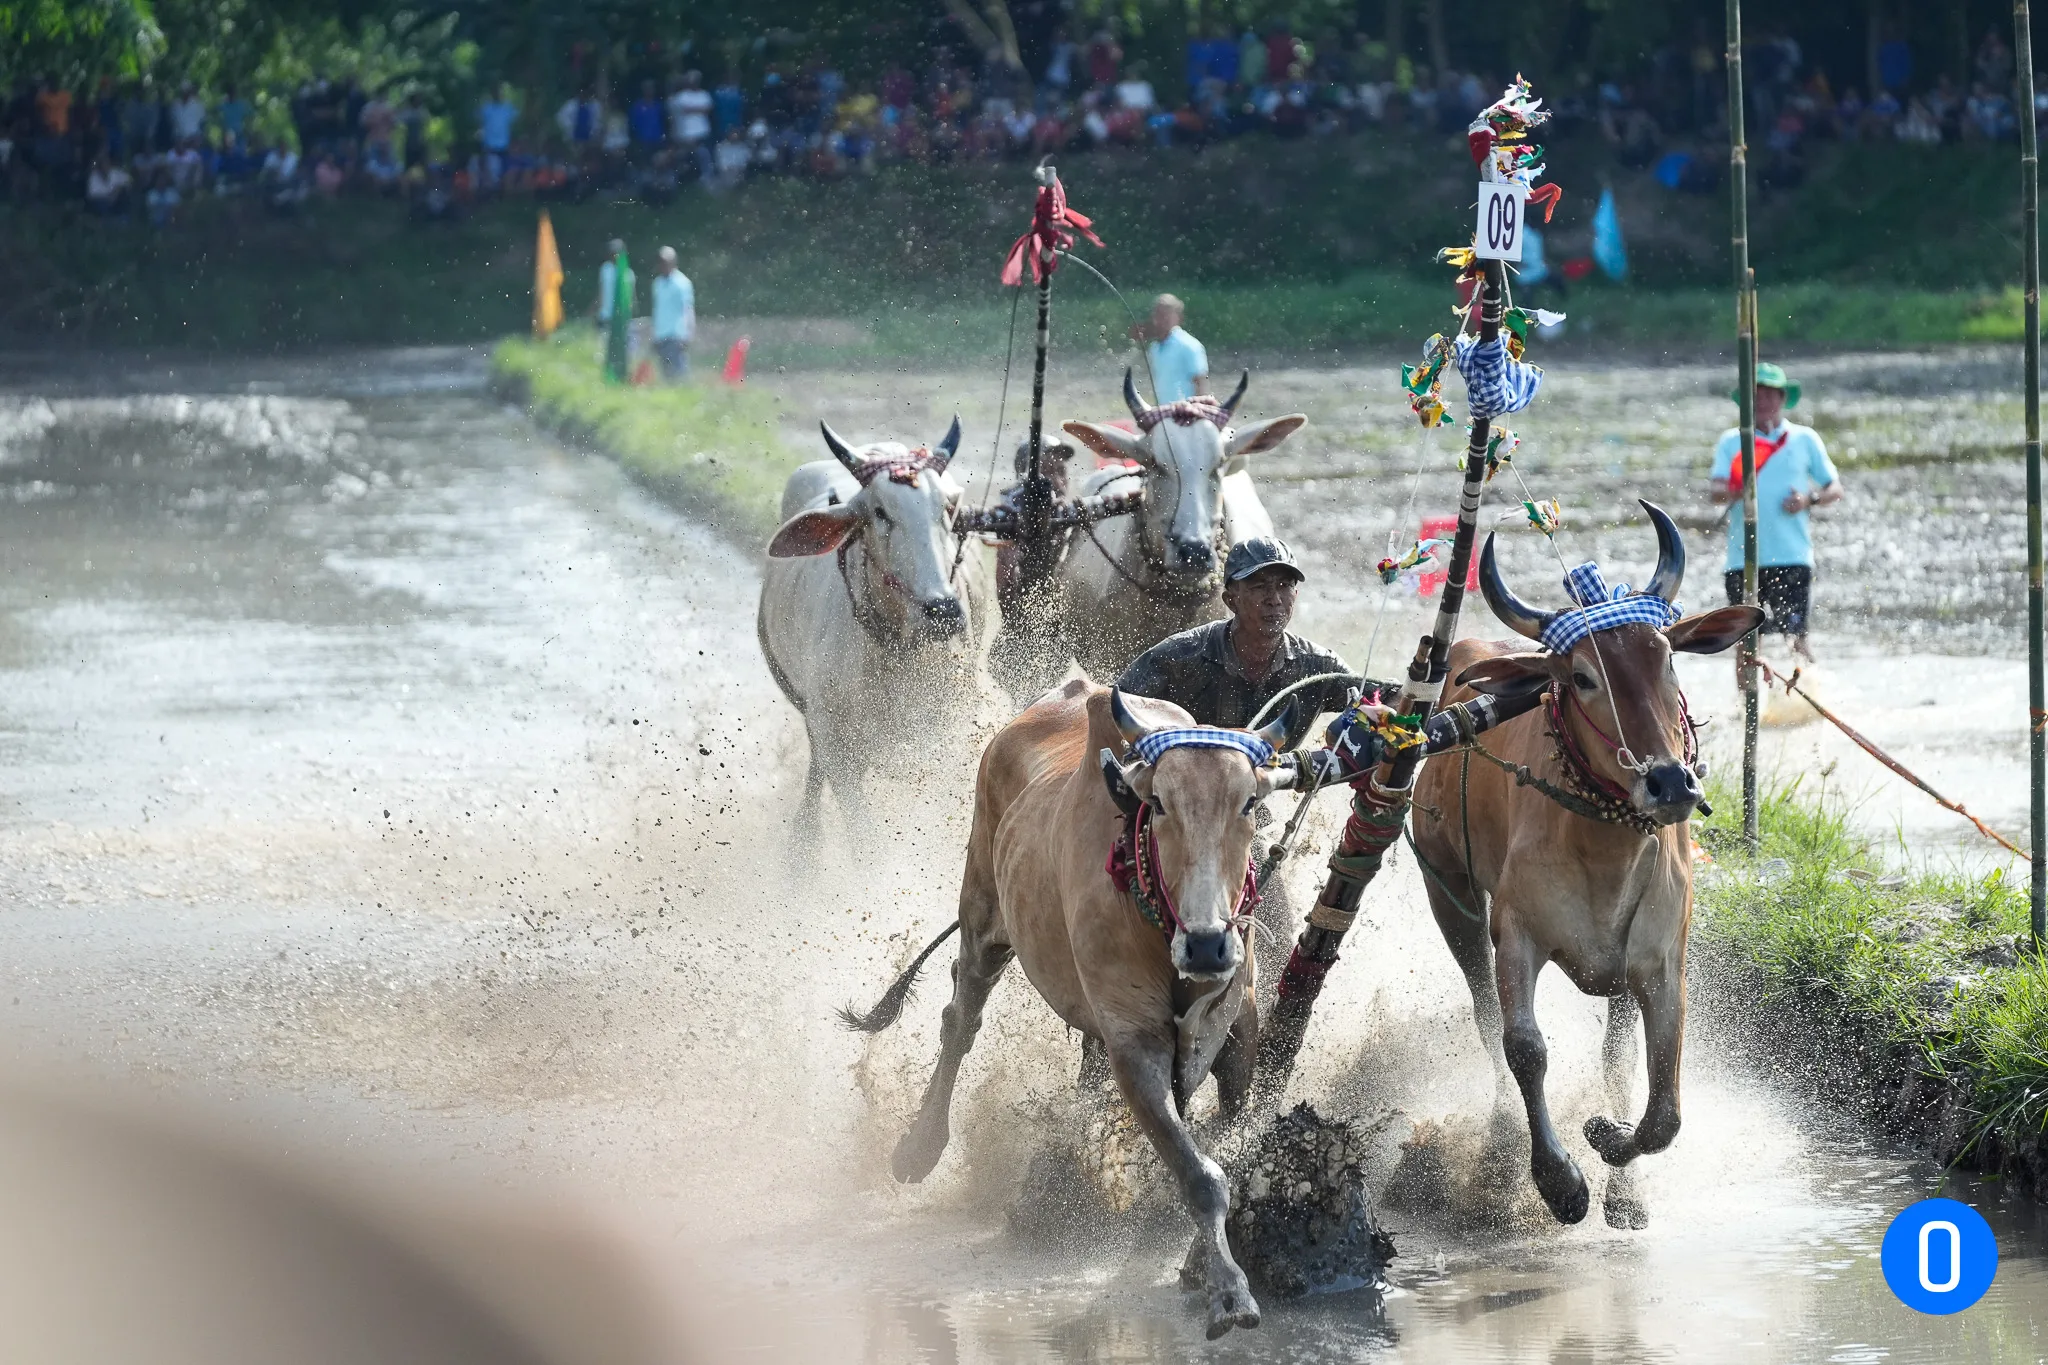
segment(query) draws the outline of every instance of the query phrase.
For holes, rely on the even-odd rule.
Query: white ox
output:
[[[1231,544],[1273,533],[1273,524],[1253,485],[1246,457],[1278,447],[1304,425],[1307,417],[1298,413],[1236,427],[1231,420],[1249,385],[1248,372],[1226,402],[1206,397],[1157,407],[1143,405],[1128,369],[1123,393],[1139,432],[1079,421],[1067,421],[1062,428],[1103,459],[1135,461],[1139,469],[1100,469],[1073,491],[1082,496],[1128,489],[1130,480],[1142,478],[1147,496],[1137,513],[1109,520],[1077,536],[1061,567],[1060,610],[1067,642],[1083,670],[1095,678],[1117,678],[1137,655],[1165,637],[1223,616],[1221,562]]]
[[[835,459],[806,463],[790,475],[781,502],[782,524],[768,545],[757,624],[760,645],[779,688],[804,717],[810,752],[801,824],[807,833],[814,828],[820,795],[828,783],[849,819],[862,815],[861,779],[900,735],[929,745],[937,727],[972,721],[993,695],[985,661],[992,627],[987,566],[978,545],[962,546],[952,527],[963,491],[945,472],[961,437],[957,417],[944,440],[928,451],[886,441],[852,449],[826,424],[820,430]]]

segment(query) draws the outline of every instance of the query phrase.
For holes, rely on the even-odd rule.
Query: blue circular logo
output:
[[[1909,1308],[1928,1315],[1949,1315],[1971,1307],[1989,1290],[1997,1268],[1998,1254],[1994,1235],[1985,1219],[1971,1207],[1953,1199],[1931,1198],[1910,1205],[1894,1218],[1883,1237],[1880,1258],[1883,1276],[1896,1297]]]

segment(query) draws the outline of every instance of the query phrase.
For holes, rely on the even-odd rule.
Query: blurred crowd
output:
[[[919,68],[892,64],[871,81],[851,81],[825,56],[787,65],[769,60],[750,80],[728,71],[711,81],[673,54],[587,84],[558,105],[542,107],[502,84],[459,110],[424,88],[319,79],[258,107],[232,85],[213,91],[107,78],[85,93],[43,81],[18,84],[0,122],[0,182],[10,197],[81,198],[93,213],[168,221],[197,195],[247,194],[289,213],[315,198],[354,193],[401,196],[427,217],[457,213],[479,195],[574,197],[620,190],[656,202],[697,184],[717,193],[755,175],[845,176],[887,163],[1035,157],[1079,148],[1196,146],[1239,137],[1313,138],[1372,126],[1456,133],[1501,90],[1503,75],[1425,66],[1364,33],[1303,38],[1279,23],[1259,32],[1204,31],[1189,40],[1167,86],[1106,27],[1059,36],[1034,74],[992,52],[977,63],[937,47]],[[2014,56],[1996,28],[1977,47],[1968,88],[1945,72],[1923,80],[1903,41],[1874,48],[1869,95],[1808,65],[1795,39],[1769,31],[1745,50],[1750,145],[1766,186],[1796,183],[1815,140],[1942,143],[2012,139],[2018,128]],[[1562,131],[1596,127],[1625,166],[1647,170],[1676,190],[1712,191],[1725,167],[1726,77],[1720,50],[1703,30],[1653,54],[1632,77],[1549,94]]]

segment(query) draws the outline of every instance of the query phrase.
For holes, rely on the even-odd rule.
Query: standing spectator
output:
[[[240,97],[236,85],[228,84],[225,88],[225,94],[216,112],[216,119],[223,135],[224,149],[241,150],[246,142],[246,130],[252,110],[248,102]]]
[[[669,245],[659,248],[657,274],[651,286],[652,340],[663,378],[672,381],[686,378],[689,372],[688,349],[695,330],[694,288],[690,280],[677,267],[675,249]]]
[[[1799,403],[1802,388],[1776,363],[1757,365],[1755,399],[1755,474],[1758,509],[1759,600],[1770,614],[1761,631],[1787,635],[1795,655],[1810,663],[1813,659],[1808,636],[1814,561],[1809,510],[1841,501],[1843,485],[1819,435],[1810,427],[1788,422],[1782,414]],[[1712,502],[1733,507],[1728,522],[1726,589],[1731,605],[1742,601],[1744,565],[1744,526],[1739,431],[1732,428],[1720,435],[1708,481]]]
[[[1077,46],[1063,31],[1055,38],[1046,67],[1043,84],[1048,93],[1059,99],[1064,99],[1072,85],[1074,65],[1077,59]]]
[[[712,133],[712,117],[715,105],[713,96],[703,89],[701,73],[694,70],[684,73],[680,87],[671,94],[668,101],[670,133],[689,164],[695,167],[700,177],[709,175],[709,146]]]
[[[598,293],[594,312],[599,330],[609,329],[613,317],[614,303],[618,293],[617,280],[617,264],[624,256],[626,248],[623,240],[613,239],[608,245],[606,259],[599,268]],[[633,273],[628,265],[625,287],[629,301],[634,287]]]
[[[1133,340],[1148,343],[1146,354],[1154,392],[1154,402],[1161,405],[1183,401],[1208,392],[1209,365],[1203,345],[1182,327],[1185,305],[1175,295],[1163,293],[1155,297],[1149,322],[1133,325],[1129,334]]]
[[[1287,22],[1281,21],[1270,27],[1264,43],[1263,78],[1266,83],[1278,85],[1288,80],[1290,69],[1299,58],[1298,44]]]
[[[502,180],[519,112],[518,106],[512,101],[510,83],[501,82],[494,93],[481,102],[478,109],[479,125],[479,141],[483,152],[482,167],[484,182],[487,187],[496,188]]]
[[[650,156],[666,137],[665,114],[654,80],[643,80],[639,95],[628,110],[628,124],[631,141],[638,155],[642,157]]]
[[[388,161],[395,172],[395,157],[392,153],[393,132],[397,122],[397,111],[380,90],[372,94],[364,104],[351,127],[359,131],[365,160],[381,167]]]
[[[745,102],[737,72],[729,70],[721,84],[713,93],[713,106],[716,122],[715,133],[721,139],[734,130],[743,130],[745,126]]]
[[[70,165],[69,135],[71,124],[72,94],[45,78],[39,82],[34,98],[36,132],[34,147],[34,160],[39,168],[48,171],[61,171]]]
[[[557,112],[556,122],[564,140],[579,161],[593,148],[602,131],[603,110],[587,87],[577,95],[566,101]]]
[[[122,155],[130,159],[147,156],[152,152],[158,114],[153,91],[146,82],[130,82],[121,106],[120,117],[123,134]]]
[[[99,134],[104,140],[106,153],[117,162],[124,158],[124,130],[121,117],[122,109],[119,88],[113,76],[103,76],[99,82],[94,104],[95,118]]]
[[[188,80],[181,84],[178,96],[169,106],[170,129],[174,146],[202,138],[206,123],[206,107],[193,82]]]
[[[1994,25],[1988,29],[1975,55],[1974,66],[1978,81],[1993,92],[2002,91],[2011,83],[2014,71],[2014,59],[2012,50],[1998,27]]]
[[[421,92],[414,90],[407,97],[397,116],[403,135],[403,164],[406,171],[424,171],[427,161],[427,135],[428,115]]]
[[[345,158],[351,163],[360,159],[362,148],[363,114],[370,100],[359,80],[352,77],[345,88],[340,91],[337,98],[338,114],[335,124]]]
[[[1099,29],[1091,40],[1086,53],[1087,69],[1091,87],[1101,89],[1112,87],[1117,81],[1124,53],[1108,26]]]

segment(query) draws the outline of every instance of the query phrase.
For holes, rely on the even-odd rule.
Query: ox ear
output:
[[[785,523],[776,531],[767,548],[770,558],[791,558],[821,555],[838,549],[857,525],[857,517],[849,507],[842,505],[802,512]]]
[[[1228,436],[1226,450],[1226,459],[1234,459],[1271,450],[1282,444],[1306,424],[1307,418],[1301,414],[1292,414],[1240,427],[1233,427]]]
[[[1739,605],[1725,607],[1685,617],[1663,631],[1672,651],[1708,654],[1723,652],[1763,623],[1765,614],[1760,607]]]
[[[1127,780],[1123,767],[1116,759],[1111,750],[1105,747],[1099,750],[1098,761],[1106,787],[1114,803],[1126,817],[1134,816],[1142,803],[1142,799]]]
[[[1062,429],[1102,459],[1114,461],[1133,461],[1142,465],[1154,464],[1146,450],[1147,440],[1143,434],[1071,419],[1062,425]]]
[[[1503,698],[1526,696],[1549,685],[1554,679],[1559,656],[1537,652],[1527,652],[1496,656],[1480,660],[1462,670],[1453,681],[1458,685],[1468,686],[1483,694]]]
[[[1292,789],[1296,786],[1299,772],[1292,764],[1260,768],[1256,773],[1257,790],[1261,799],[1273,792]]]

